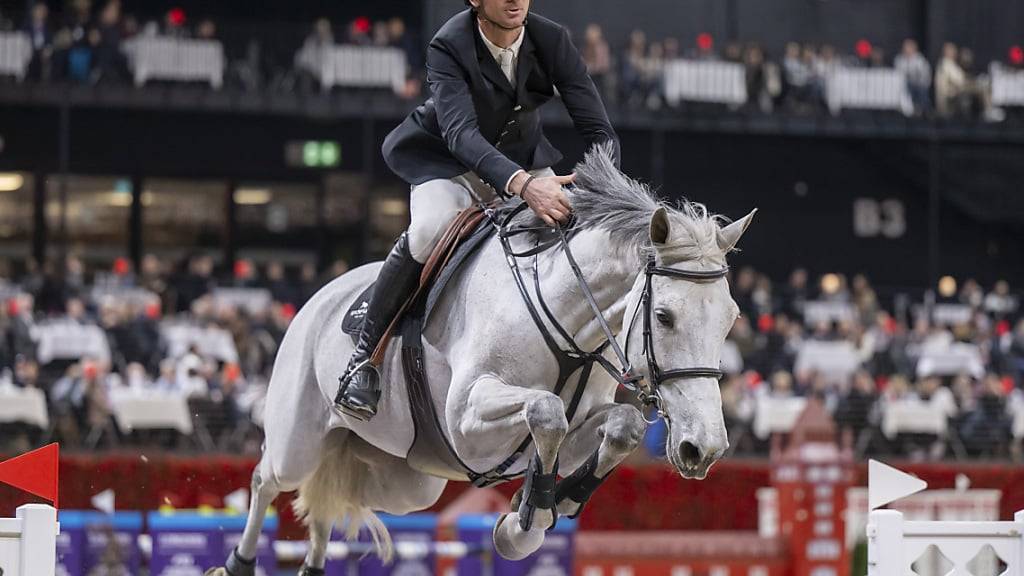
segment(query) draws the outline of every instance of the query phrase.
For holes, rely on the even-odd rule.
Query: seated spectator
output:
[[[122,51],[121,5],[119,0],[109,0],[101,12],[96,33],[98,41],[95,45],[95,53],[94,68],[92,76],[94,82],[124,82],[128,76],[127,61]]]
[[[950,418],[956,416],[958,410],[956,401],[950,389],[942,385],[941,379],[937,375],[924,378],[918,382],[917,389],[917,394],[920,400],[928,403]]]
[[[876,46],[872,48],[868,58],[868,67],[873,68],[885,68],[889,67],[884,50],[880,47]]]
[[[601,26],[595,23],[587,25],[581,55],[590,75],[601,94],[606,97],[610,94],[610,79],[612,63],[610,49],[608,43],[604,37]]]
[[[974,410],[965,417],[960,429],[960,435],[969,454],[976,455],[995,455],[1005,448],[1010,436],[1010,423],[1007,412],[1006,393],[1002,382],[997,374],[989,374],[984,381]]]
[[[992,105],[991,79],[987,73],[980,73],[976,70],[973,52],[970,48],[965,47],[960,50],[959,57],[959,63],[966,76],[966,83],[965,87],[967,112],[970,116],[975,117],[980,113],[982,119],[988,122],[1002,122],[1005,118],[1005,111]]]
[[[823,44],[819,52],[818,57],[815,61],[815,66],[814,71],[823,92],[828,79],[842,64],[838,56],[836,55],[834,47],[828,44]]]
[[[755,45],[749,45],[742,56],[745,70],[745,81],[749,107],[757,109],[764,113],[771,112],[773,95],[770,87],[771,83],[770,77],[772,73],[761,49]]]
[[[274,301],[291,303],[296,306],[300,305],[301,296],[297,291],[295,284],[287,279],[285,275],[285,269],[282,263],[278,261],[272,261],[267,265],[266,272],[266,288],[269,290]]]
[[[295,65],[299,75],[300,87],[307,91],[318,81],[320,72],[335,45],[335,41],[330,21],[326,18],[317,18],[310,32],[306,37],[300,50],[295,57]]]
[[[915,114],[922,115],[930,109],[930,89],[932,78],[931,66],[925,57],[919,52],[917,42],[909,38],[904,40],[901,53],[894,59],[894,67],[905,75],[909,92],[914,105]]]
[[[42,1],[37,1],[32,6],[29,18],[25,26],[24,31],[29,37],[32,47],[32,57],[26,75],[28,79],[43,80],[49,80],[51,73],[51,61],[53,54],[53,32],[50,26],[48,5]]]
[[[771,374],[769,395],[774,398],[789,398],[797,395],[794,389],[793,378],[789,371],[779,370]]]
[[[647,43],[646,34],[640,30],[633,30],[630,35],[627,51],[621,63],[620,82],[619,88],[621,92],[620,101],[627,105],[636,107],[646,101],[648,87],[645,83],[644,70],[644,61],[647,51]]]
[[[7,311],[9,321],[6,339],[8,349],[7,356],[12,359],[20,357],[31,360],[36,360],[36,343],[32,333],[36,324],[32,313],[34,300],[32,294],[22,294],[8,300]]]
[[[113,422],[108,393],[112,384],[108,368],[93,360],[86,359],[79,363],[72,365],[64,377],[56,382],[51,390],[51,395],[58,415],[69,417],[63,426],[58,425],[73,437],[72,443],[77,443],[80,434],[85,433],[86,437],[80,440],[81,444],[91,448],[96,447],[104,438],[109,446],[117,441],[117,432]]]
[[[961,67],[958,60],[958,50],[955,44],[948,42],[943,45],[943,54],[936,68],[935,79],[936,112],[943,117],[950,117],[963,111],[964,97],[967,80],[965,72]]]
[[[807,47],[802,51],[799,43],[791,42],[785,45],[785,55],[782,60],[783,97],[794,112],[804,113],[812,111],[817,101],[818,88],[814,76],[814,66],[813,49]]]
[[[208,40],[217,40],[217,28],[215,22],[209,18],[203,18],[196,27],[195,36],[197,39]]]
[[[743,50],[742,45],[738,42],[732,41],[727,43],[723,54],[723,60],[727,62],[736,63],[742,63],[743,59]]]
[[[870,439],[861,440],[860,436],[876,425],[877,421],[876,409],[878,400],[878,394],[874,380],[868,372],[861,370],[854,374],[852,384],[847,392],[840,399],[835,414],[837,430],[843,444],[857,444],[860,450],[865,449]]]
[[[1011,294],[1008,282],[1005,280],[998,280],[992,291],[985,297],[984,304],[984,309],[996,319],[1002,319],[1012,315],[1017,311],[1019,304],[1015,296]]]
[[[664,95],[663,91],[664,81],[664,67],[663,46],[659,41],[650,44],[648,55],[641,62],[641,72],[647,96],[645,102],[647,109],[660,109],[664,103]]]

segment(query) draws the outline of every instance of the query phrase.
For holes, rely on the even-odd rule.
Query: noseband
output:
[[[643,293],[633,312],[626,336],[626,354],[628,358],[630,339],[637,315],[643,308],[643,351],[648,367],[649,384],[645,387],[625,385],[633,390],[639,400],[646,406],[652,406],[658,411],[658,417],[666,418],[661,405],[660,386],[667,382],[678,379],[711,378],[719,380],[725,375],[721,369],[712,367],[697,367],[679,368],[662,371],[657,361],[654,345],[652,325],[653,309],[653,285],[652,280],[654,276],[661,276],[699,283],[709,282],[725,277],[728,273],[727,266],[715,270],[705,271],[689,270],[657,266],[653,256],[648,259],[645,271],[645,281]]]

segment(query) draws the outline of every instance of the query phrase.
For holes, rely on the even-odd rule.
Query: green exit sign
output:
[[[290,167],[321,168],[335,168],[341,165],[341,147],[337,141],[291,141],[287,143],[285,152],[286,164]]]

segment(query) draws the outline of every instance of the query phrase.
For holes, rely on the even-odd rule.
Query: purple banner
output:
[[[203,514],[188,512],[169,513],[151,513],[148,518],[148,526],[153,542],[153,550],[150,565],[150,576],[202,576],[207,569],[222,566],[240,538],[245,522],[245,515]],[[276,570],[276,558],[273,552],[273,544],[277,529],[277,517],[267,516],[259,541],[257,560],[257,576],[273,576]]]
[[[141,554],[138,547],[138,539],[142,526],[142,514],[137,512],[120,512],[110,515],[93,511],[61,511],[59,515],[60,533],[57,538],[57,576],[85,576],[97,568],[102,568],[104,573],[114,574],[119,573],[135,574],[139,572],[141,563]]]

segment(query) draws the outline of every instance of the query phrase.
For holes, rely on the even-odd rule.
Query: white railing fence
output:
[[[18,507],[15,518],[0,518],[0,573],[4,576],[54,576],[56,563],[56,537],[59,531],[56,512],[52,506],[37,504],[31,504]]]
[[[892,510],[875,510],[870,512],[867,528],[868,546],[868,576],[1024,576],[1024,511],[1017,512],[1013,521],[907,521],[900,512]]]

